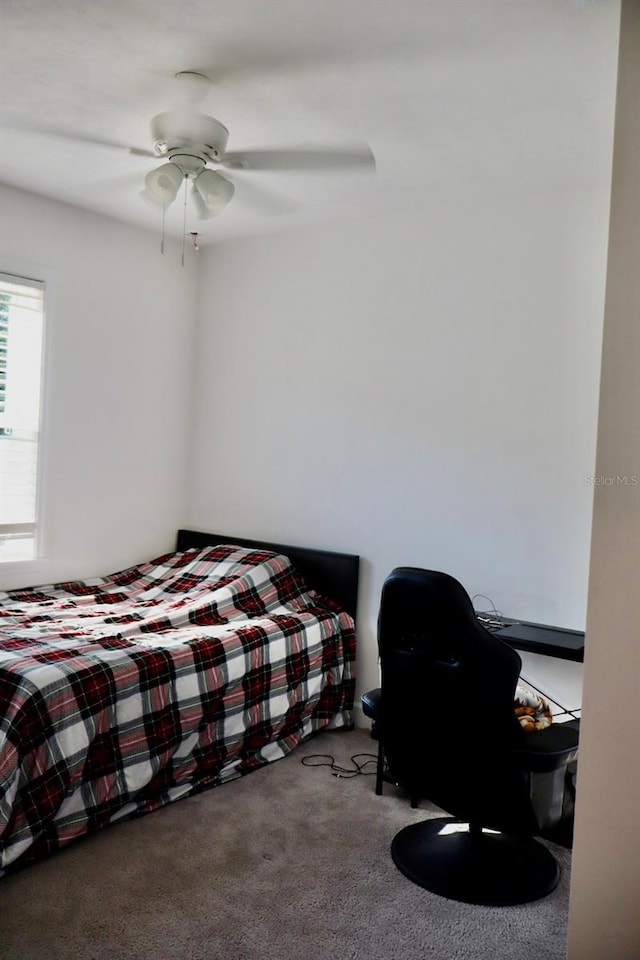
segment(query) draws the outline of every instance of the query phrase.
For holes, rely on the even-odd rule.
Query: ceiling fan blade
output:
[[[272,170],[295,171],[345,169],[356,168],[373,172],[375,168],[375,159],[370,147],[366,144],[347,149],[337,150],[313,149],[294,149],[288,150],[268,149],[226,153],[221,162],[223,166],[233,169],[248,170]]]
[[[10,129],[36,136],[44,136],[67,142],[83,143],[91,145],[126,151],[132,155],[150,157],[158,160],[157,155],[150,151],[132,147],[121,142],[95,136],[90,136],[81,132],[56,126],[40,125],[36,126],[19,121],[9,120],[0,124],[4,129]]]
[[[130,155],[143,157],[150,158],[160,161],[162,158],[152,151],[144,149],[132,147],[128,147],[127,151]]]

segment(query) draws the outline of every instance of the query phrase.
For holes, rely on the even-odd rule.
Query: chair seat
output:
[[[376,721],[380,719],[381,688],[376,688],[361,695],[361,701],[364,714],[371,720]]]

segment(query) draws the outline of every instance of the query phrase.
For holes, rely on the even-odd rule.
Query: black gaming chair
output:
[[[377,725],[391,780],[407,789],[412,798],[423,797],[454,817],[430,819],[404,828],[393,840],[391,853],[396,866],[414,883],[451,899],[478,904],[499,905],[530,902],[552,891],[560,879],[559,865],[549,849],[533,837],[555,826],[561,818],[566,767],[577,759],[578,732],[559,723],[537,733],[525,733],[515,717],[513,701],[522,663],[517,652],[479,625],[469,596],[459,582],[447,574],[403,566],[392,571],[383,586],[378,625],[382,686]]]

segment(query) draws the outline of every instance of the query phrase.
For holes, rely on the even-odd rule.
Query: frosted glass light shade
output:
[[[194,185],[194,203],[200,219],[207,219],[221,212],[233,197],[235,190],[234,184],[218,173],[209,169],[205,169],[198,176]],[[196,199],[196,193],[202,202]]]
[[[205,220],[210,219],[216,215],[219,211],[216,209],[209,209],[196,187],[196,183],[193,183],[191,189],[190,194],[192,202],[196,215],[199,220]]]
[[[146,201],[159,206],[166,206],[173,202],[183,181],[183,174],[175,164],[168,162],[148,173],[145,177],[145,188],[141,195]]]

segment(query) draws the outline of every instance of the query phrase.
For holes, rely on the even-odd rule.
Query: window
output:
[[[38,505],[38,454],[40,431],[40,405],[42,366],[44,283],[0,273],[0,561],[31,560],[38,555],[37,509]]]

